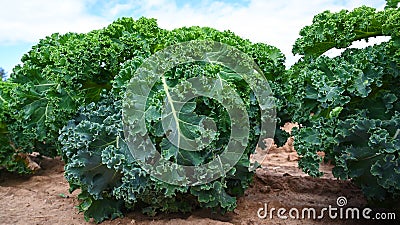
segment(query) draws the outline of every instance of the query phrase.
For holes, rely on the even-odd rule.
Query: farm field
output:
[[[0,224],[223,224],[386,224],[393,224],[400,216],[400,0],[386,0],[386,5],[379,8],[362,6],[349,10],[326,10],[315,15],[311,23],[300,30],[291,53],[300,57],[296,63],[287,68],[287,58],[279,48],[263,42],[253,42],[227,30],[196,26],[167,29],[159,25],[156,18],[120,17],[105,27],[85,33],[55,33],[42,39],[25,54],[9,76],[1,69],[0,92]]]

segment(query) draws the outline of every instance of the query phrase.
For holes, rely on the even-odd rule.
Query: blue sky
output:
[[[1,33],[0,38],[0,67],[4,68],[6,72],[11,73],[13,67],[20,62],[22,55],[41,39],[53,33],[80,32],[87,32],[94,29],[100,29],[121,16],[137,18],[143,16],[157,18],[160,27],[170,29],[185,26],[207,26],[222,30],[230,30],[242,37],[249,39],[254,42],[263,42],[280,48],[287,57],[287,64],[292,64],[298,59],[291,54],[291,48],[302,27],[310,24],[314,15],[328,9],[332,11],[338,11],[342,9],[351,9],[364,5],[383,9],[385,0],[309,0],[305,1],[297,0],[221,0],[217,1],[205,0],[192,0],[188,1],[180,0],[99,0],[14,0],[10,1],[2,1],[1,5],[0,24]]]

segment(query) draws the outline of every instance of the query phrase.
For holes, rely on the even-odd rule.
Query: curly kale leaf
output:
[[[394,8],[394,9],[398,8],[398,7],[400,0],[386,0],[386,4],[385,9]]]
[[[355,182],[361,186],[369,199],[377,200],[381,201],[387,199],[398,198],[400,193],[400,187],[397,181],[399,152],[400,152],[400,140],[396,135],[400,127],[399,111],[394,116],[388,120],[368,119],[363,114],[354,116],[338,124],[338,131],[337,138],[344,151],[339,148],[335,150],[338,154],[336,157],[337,164],[333,171],[335,176],[344,179],[352,178]]]
[[[287,110],[293,120],[300,123],[303,127],[294,131],[295,147],[301,157],[298,165],[311,175],[316,176],[322,175],[318,168],[321,158],[316,155],[317,151],[325,151],[325,160],[331,160],[335,165],[333,172],[334,176],[343,179],[350,179],[361,187],[368,199],[375,203],[390,202],[399,198],[399,183],[392,180],[397,180],[398,169],[399,147],[398,133],[400,129],[400,125],[398,120],[400,111],[400,92],[398,87],[400,83],[400,65],[399,42],[396,21],[399,17],[398,10],[388,9],[378,12],[372,8],[362,7],[351,12],[343,11],[336,13],[325,12],[315,17],[313,25],[307,27],[302,30],[303,37],[297,40],[294,51],[306,55],[288,71],[286,79],[289,86],[294,89],[287,92],[286,97],[289,101]],[[379,35],[391,35],[391,40],[380,44],[359,49],[348,48],[339,56],[332,58],[318,55],[333,47],[347,47],[354,41],[369,35],[366,29]]]
[[[398,32],[400,12],[396,9],[389,9],[382,11],[378,11],[374,8],[363,6],[350,11],[344,10],[334,13],[326,11],[315,16],[312,25],[304,27],[300,32],[301,38],[297,39],[293,47],[293,53],[308,56],[318,56],[332,48],[345,48],[349,46],[355,41],[363,39],[367,39],[371,37],[382,36],[386,35],[398,38],[399,32]]]
[[[92,218],[96,222],[98,223],[107,219],[114,219],[119,217],[123,217],[123,211],[122,213],[123,205],[123,200],[116,201],[115,199],[104,198],[95,200],[87,191],[83,190],[78,196],[78,199],[82,202],[78,207],[80,212],[84,212],[84,217],[87,222]]]
[[[15,87],[16,89],[17,84],[7,81],[0,81],[0,167],[3,167],[9,171],[20,173],[29,173],[30,171],[27,166],[27,162],[23,158],[18,155],[21,151],[17,149],[13,141],[13,137],[10,133],[7,126],[9,120],[8,119],[12,113],[10,110],[9,104],[12,100],[10,93]]]

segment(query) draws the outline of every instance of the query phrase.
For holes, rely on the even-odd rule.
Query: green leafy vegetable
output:
[[[139,66],[146,60],[147,55],[143,54],[133,57],[124,63],[119,73],[111,83],[113,89],[104,91],[101,95],[100,101],[91,103],[80,109],[78,115],[61,130],[59,140],[64,158],[66,162],[65,175],[71,186],[71,191],[81,188],[79,209],[85,213],[85,218],[93,218],[97,222],[117,216],[121,216],[124,209],[141,209],[143,213],[154,215],[158,212],[187,212],[199,207],[209,208],[221,212],[232,211],[236,206],[236,197],[242,195],[252,179],[254,173],[249,170],[250,164],[249,157],[258,141],[260,133],[260,108],[252,90],[241,76],[230,69],[218,64],[195,61],[175,66],[165,72],[152,88],[148,97],[138,95],[135,99],[137,104],[145,104],[144,116],[149,137],[156,147],[156,151],[166,160],[182,165],[198,166],[211,161],[224,151],[231,133],[232,121],[227,110],[217,100],[203,96],[196,96],[184,104],[178,102],[180,90],[190,90],[191,79],[201,75],[218,80],[231,88],[232,92],[221,93],[221,98],[229,100],[235,92],[241,100],[248,115],[251,128],[244,153],[236,164],[224,176],[204,184],[193,186],[175,185],[160,180],[152,176],[141,167],[129,148],[124,137],[122,115],[123,99],[128,87],[140,94],[147,81],[145,77],[137,77],[136,82],[130,82]],[[260,62],[260,68],[266,75],[275,79],[283,72],[283,55],[275,48],[262,44],[253,44],[236,36],[230,32],[222,32],[209,28],[191,27],[162,32],[166,35],[152,41],[158,44],[159,49],[178,43],[193,40],[209,40],[220,41],[242,50]],[[198,151],[181,148],[172,143],[176,140],[187,147]],[[203,87],[215,90],[216,83],[210,83]],[[130,132],[142,133],[142,128],[134,127]],[[178,180],[182,178],[178,170],[172,177]],[[163,104],[167,104],[167,114],[162,115]],[[206,127],[207,123],[216,128],[213,133]],[[144,151],[139,157],[146,158],[150,151]],[[207,140],[205,144],[196,145],[201,140]],[[104,204],[108,206],[102,210],[97,209]],[[164,129],[161,119],[164,115]],[[197,82],[208,82],[201,79]],[[264,86],[261,90],[267,90]]]
[[[122,65],[125,61],[134,57],[147,57],[159,47],[158,38],[164,31],[158,28],[154,19],[142,18],[136,21],[131,18],[121,18],[105,28],[84,34],[68,33],[63,35],[55,34],[43,39],[21,58],[22,64],[15,67],[9,79],[1,84],[1,89],[7,88],[7,92],[2,91],[1,96],[5,95],[6,103],[2,100],[0,106],[9,113],[3,113],[3,109],[0,114],[0,119],[2,131],[7,130],[7,135],[13,139],[2,136],[2,143],[0,149],[7,157],[6,162],[16,157],[17,151],[27,153],[35,151],[47,156],[54,156],[60,153],[60,146],[58,140],[59,131],[77,112],[78,108],[87,104],[98,101],[103,90],[111,90],[111,82],[118,73]],[[10,142],[15,149],[8,147]],[[10,170],[14,169],[6,165]]]
[[[336,13],[324,12],[315,17],[312,25],[306,27],[299,33],[303,36],[295,42],[293,52],[305,55],[300,61],[289,70],[286,78],[291,90],[286,93],[291,120],[302,124],[302,128],[294,130],[295,148],[301,156],[299,166],[306,172],[314,176],[320,176],[319,163],[322,159],[316,154],[317,150],[326,152],[325,160],[331,160],[335,165],[333,172],[334,176],[343,179],[350,179],[360,186],[369,200],[376,203],[393,203],[400,198],[399,169],[400,140],[398,134],[400,127],[399,119],[400,111],[400,70],[399,37],[398,26],[399,11],[391,7],[381,11],[366,7],[360,7],[351,12],[343,11]],[[320,54],[334,47],[339,48],[347,47],[356,40],[383,35],[388,35],[392,37],[389,41],[359,49],[348,48],[341,55],[334,58],[329,58]]]

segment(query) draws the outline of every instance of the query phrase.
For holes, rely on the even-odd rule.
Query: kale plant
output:
[[[324,12],[314,17],[313,24],[302,29],[300,33],[302,37],[297,40],[292,52],[304,55],[302,59],[288,71],[285,77],[289,86],[289,90],[286,94],[288,101],[288,111],[292,116],[292,120],[300,123],[302,127],[294,132],[295,142],[295,148],[301,157],[299,165],[304,171],[314,176],[320,176],[319,163],[322,159],[317,155],[317,151],[324,151],[326,155],[325,160],[329,160],[335,164],[333,171],[334,176],[343,179],[350,179],[360,186],[369,200],[376,203],[393,203],[400,198],[400,155],[400,88],[400,53],[399,20],[400,16],[398,8],[388,7],[382,11],[363,6],[352,11],[343,10],[336,13]],[[348,48],[354,41],[371,38],[378,36],[389,36],[390,40],[360,49]],[[330,58],[321,54],[334,47],[339,48],[347,48],[340,56]]]
[[[257,69],[256,74],[274,78],[282,74],[284,70],[283,62],[284,58],[278,49],[264,44],[254,44],[227,31],[222,32],[209,28],[191,27],[167,31],[157,41],[159,49],[154,56],[164,54],[162,49],[171,46],[178,46],[175,50],[180,51],[180,43],[189,43],[189,53],[201,55],[201,47],[196,40],[209,41],[213,47],[217,46],[216,41],[223,43],[216,53],[211,46],[205,60],[192,60],[166,68],[161,78],[155,81],[153,86],[149,80],[161,65],[152,65],[147,55],[137,55],[124,63],[119,73],[112,82],[112,89],[103,91],[100,101],[91,103],[81,108],[77,116],[62,129],[59,140],[62,145],[62,154],[66,162],[65,175],[71,187],[71,191],[81,188],[79,209],[84,212],[86,219],[93,218],[98,222],[123,215],[124,211],[132,209],[139,209],[152,216],[158,212],[188,212],[199,207],[208,208],[221,213],[233,210],[236,206],[236,198],[242,195],[251,182],[254,174],[250,169],[250,156],[259,141],[260,135],[268,135],[262,132],[261,121],[269,121],[275,125],[275,118],[261,115],[263,110],[275,110],[270,89],[266,86],[250,87],[246,81],[253,79],[251,75]],[[154,151],[167,161],[179,165],[197,167],[218,160],[224,161],[222,155],[229,143],[229,137],[233,135],[237,138],[233,147],[239,145],[244,148],[240,155],[231,154],[227,157],[238,158],[228,170],[223,162],[213,170],[226,169],[220,176],[209,178],[200,178],[208,181],[185,186],[185,176],[178,170],[167,166],[153,168],[159,172],[167,170],[173,173],[166,181],[145,169],[141,162],[150,160],[150,149],[136,143],[133,139],[143,135],[155,146]],[[182,90],[190,93],[195,82],[203,82],[201,86],[210,93],[215,92],[215,97],[194,95],[181,103],[175,99]],[[246,54],[247,58],[240,58],[229,67],[217,63],[213,60],[223,60],[219,54],[233,56],[239,50]],[[127,109],[133,116],[138,112],[135,105],[144,105],[140,117],[145,126],[137,125],[135,117],[123,116]],[[235,126],[241,126],[248,119],[248,135],[242,136],[232,131]],[[172,137],[176,131],[181,144],[185,138],[190,148],[175,144]],[[230,115],[231,111],[243,113],[245,119],[234,121]],[[239,68],[249,68],[246,78],[237,72],[244,72]],[[163,115],[163,106],[170,107],[171,113]],[[135,125],[124,129],[125,121],[131,121]],[[192,145],[201,140],[207,139],[206,144]],[[258,98],[253,90],[258,91],[263,99]],[[206,123],[217,129],[213,130],[207,129]],[[219,82],[207,83],[209,78]],[[225,101],[229,101],[228,105],[220,105]],[[219,84],[228,87],[219,89]],[[254,67],[254,61],[258,63],[259,67]],[[170,182],[171,180],[179,181],[179,184]],[[265,103],[260,107],[259,100]],[[141,69],[145,76],[139,75]],[[177,53],[178,58],[184,56]],[[133,151],[141,151],[134,155]],[[207,176],[208,172],[200,175]],[[204,78],[195,80],[199,76]],[[128,102],[124,99],[133,99]],[[149,92],[145,95],[147,87]]]

